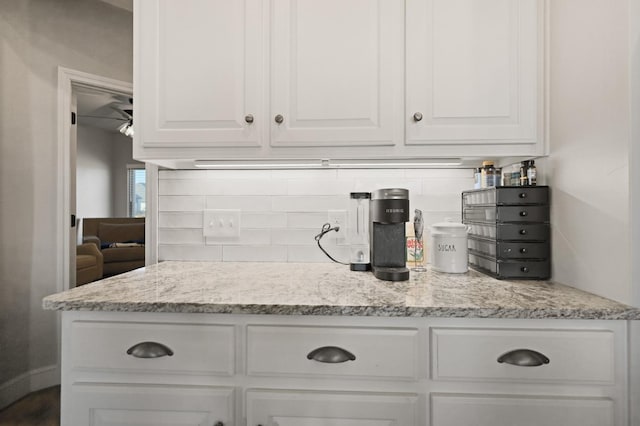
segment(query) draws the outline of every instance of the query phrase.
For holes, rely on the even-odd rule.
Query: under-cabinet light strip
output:
[[[236,160],[194,160],[194,167],[198,168],[219,169],[311,169],[360,168],[427,168],[436,166],[440,167],[451,166],[460,166],[463,164],[461,159],[457,158],[435,158],[431,159],[384,160],[331,160],[325,159],[316,161],[308,160],[275,160],[271,161],[267,160],[248,160],[244,161]]]

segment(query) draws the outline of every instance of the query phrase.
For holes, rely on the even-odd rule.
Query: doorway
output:
[[[70,69],[59,67],[58,72],[58,184],[58,211],[61,215],[57,233],[59,249],[58,255],[57,289],[61,291],[75,287],[76,269],[76,247],[81,238],[78,233],[77,219],[76,185],[77,141],[79,117],[77,109],[77,99],[79,94],[97,94],[96,98],[102,96],[106,99],[114,99],[127,100],[133,97],[133,91],[132,84]],[[98,119],[102,126],[119,128],[115,115],[119,114],[121,120],[127,117],[114,110],[114,120]],[[106,106],[108,110],[114,105]],[[123,189],[126,193],[126,184]],[[89,116],[84,120],[90,120]],[[126,182],[126,173],[124,177]]]

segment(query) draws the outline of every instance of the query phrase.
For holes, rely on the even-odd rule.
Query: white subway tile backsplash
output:
[[[164,179],[159,181],[159,195],[220,195],[224,194],[224,188],[223,181],[206,179]]]
[[[232,180],[218,181],[223,189],[222,194],[233,196],[256,195],[287,195],[287,180],[259,179],[234,179]]]
[[[271,210],[272,198],[268,196],[207,196],[205,205],[207,209],[238,209],[244,211],[256,211],[263,212]]]
[[[223,256],[222,260],[226,262],[240,262],[244,261],[261,262],[286,262],[288,257],[288,251],[286,246],[279,246],[275,245],[265,246],[240,245],[236,246],[224,246],[223,251]]]
[[[204,245],[204,239],[202,229],[180,229],[158,228],[158,242],[160,245],[165,244],[191,244]]]
[[[287,228],[287,215],[284,213],[273,213],[267,212],[263,213],[259,212],[254,213],[252,212],[243,212],[240,219],[241,227],[244,228]]]
[[[243,228],[241,223],[240,235],[239,238],[233,238],[225,239],[210,237],[206,237],[206,245],[217,245],[221,244],[225,246],[230,245],[260,245],[269,246],[271,243],[271,230],[267,229],[251,229]]]
[[[205,196],[177,196],[173,195],[171,196],[159,196],[159,212],[166,212],[173,211],[177,212],[196,211],[202,211],[205,206]]]
[[[293,196],[273,197],[272,202],[272,211],[295,212],[315,212],[331,210],[347,210],[349,203],[348,195],[343,196]]]
[[[273,230],[272,235],[272,244],[277,245],[316,245],[315,236],[319,233],[320,229],[315,230],[313,229],[280,229],[278,230]]]
[[[203,216],[202,212],[160,212],[158,218],[158,228],[198,228],[202,229],[203,225]]]
[[[222,246],[187,245],[178,245],[172,244],[170,245],[160,244],[158,248],[158,259],[161,261],[171,260],[180,261],[223,261],[222,250]]]
[[[328,218],[328,212],[324,212],[320,213],[287,213],[287,223],[286,227],[293,229],[309,229],[320,230],[323,224],[327,222]]]
[[[410,208],[423,210],[426,226],[449,218],[460,222],[460,192],[473,187],[473,173],[472,169],[386,170],[342,170],[161,170],[159,184],[159,259],[164,260],[259,261],[272,262],[331,262],[317,247],[314,237],[327,220],[328,210],[349,210],[349,192],[373,190],[388,187],[400,187],[410,189]],[[236,209],[240,211],[240,238],[223,240],[202,237],[202,213],[204,209]],[[349,261],[348,245],[336,245],[337,234],[332,233],[321,240],[324,246],[338,260]]]
[[[339,180],[328,180],[320,182],[316,179],[305,179],[288,180],[288,195],[302,196],[309,195],[340,195],[348,197],[349,192],[352,192],[352,188],[354,187],[354,180],[351,179],[347,180],[343,179]]]

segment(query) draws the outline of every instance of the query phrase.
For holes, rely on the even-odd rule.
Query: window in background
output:
[[[131,165],[127,167],[128,175],[128,217],[144,217],[146,210],[146,172],[143,165],[141,168],[139,165]]]

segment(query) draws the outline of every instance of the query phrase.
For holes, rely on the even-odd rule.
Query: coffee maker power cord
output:
[[[318,245],[318,246],[325,255],[334,262],[345,265],[349,265],[349,263],[342,262],[337,260],[330,255],[321,245],[320,241],[323,236],[329,232],[333,231],[338,232],[340,228],[339,226],[331,227],[331,223],[325,223],[322,227],[321,232],[315,236],[315,239]]]

